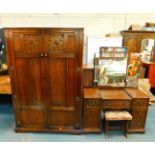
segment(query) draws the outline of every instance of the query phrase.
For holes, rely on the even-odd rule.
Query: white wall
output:
[[[117,14],[119,13],[113,14],[111,13],[107,14],[103,13],[99,14],[100,13],[92,14],[87,14],[89,13],[83,14],[33,14],[19,14],[15,13],[11,14],[1,13],[0,16],[0,24],[4,27],[84,27],[85,29],[85,35],[103,35],[109,33],[116,33],[120,31],[121,30],[127,29],[130,25],[134,23],[144,25],[146,21],[147,22],[155,22],[155,13],[153,14]]]
[[[4,14],[0,14],[0,25],[3,27],[83,27],[85,36],[103,36],[108,33],[119,33],[119,31],[127,29],[132,24],[139,24],[144,25],[146,21],[147,22],[155,22],[155,13],[153,14],[124,14],[117,14],[119,13],[114,14],[110,13],[106,14],[107,13],[103,13],[97,14],[99,13],[93,14],[79,14],[81,13],[75,14],[19,14],[15,13],[11,14],[7,14],[3,13]],[[84,48],[85,50],[86,48],[86,42]]]

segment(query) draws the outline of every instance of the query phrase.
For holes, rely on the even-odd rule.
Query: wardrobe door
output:
[[[43,40],[42,35],[42,31],[39,29],[6,29],[5,33],[6,35],[7,46],[9,61],[10,75],[12,83],[13,91],[13,96],[15,108],[16,116],[16,126],[17,126],[16,130],[23,131],[31,130],[35,129],[36,132],[39,128],[44,128],[46,123],[45,116],[45,106],[43,96],[43,92],[44,88],[43,87],[42,80],[44,76],[43,74],[44,66],[42,54],[42,44]]]
[[[49,84],[48,91],[48,105],[47,103],[48,109],[48,126],[52,129],[58,131],[71,131],[80,129],[81,102],[81,75],[82,67],[81,63],[82,57],[82,51],[80,48],[82,42],[79,38],[81,31],[66,29],[53,29],[49,30],[45,30],[45,50],[48,56],[46,60],[48,64],[48,73],[47,71]]]

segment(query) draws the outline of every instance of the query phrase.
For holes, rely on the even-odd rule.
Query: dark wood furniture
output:
[[[9,71],[11,79],[13,98],[15,115],[16,125],[16,131],[24,132],[29,131],[43,131],[62,132],[77,133],[81,132],[81,120],[82,98],[82,67],[83,33],[83,28],[5,28],[5,35],[8,57]]]
[[[129,95],[132,99],[131,109],[131,113],[133,117],[132,120],[129,125],[128,132],[145,132],[145,127],[147,115],[149,99],[148,96],[147,96],[143,93],[137,89],[127,88],[125,90]]]
[[[128,30],[124,31],[121,31],[121,35],[123,36],[123,46],[127,47],[128,51],[129,59],[129,64],[131,61],[131,54],[135,52],[137,52],[135,53],[141,52],[141,48],[142,40],[145,39],[154,39],[155,41],[155,31],[135,31]],[[155,47],[153,53],[152,61],[155,61]]]
[[[84,111],[83,126],[83,130],[86,134],[87,131],[87,133],[92,132],[99,133],[100,131],[101,124],[100,120],[101,114],[100,105],[100,101],[98,89],[88,88],[86,89],[84,89]]]
[[[121,33],[123,37],[123,46],[127,47],[128,51],[129,59],[129,65],[132,61],[131,58],[131,54],[135,52],[138,53],[136,52],[141,52],[141,48],[142,40],[145,39],[151,39],[155,40],[155,32],[153,31],[121,31]],[[146,75],[147,79],[148,77],[152,88],[155,88],[155,77],[154,79],[155,73],[154,75],[155,67],[155,47],[153,50],[152,61],[148,63],[142,62],[143,67],[148,67],[147,70],[148,70]],[[144,64],[146,65],[143,65]]]
[[[121,109],[128,110],[133,115],[133,119],[129,125],[128,133],[129,132],[144,132],[145,130],[145,123],[149,99],[145,94],[141,92],[137,89],[131,88],[133,89],[107,89],[89,88],[85,88],[83,94],[84,92],[84,111],[83,132],[86,133],[92,132],[99,133],[100,133],[101,129],[101,111],[110,110],[123,110]],[[140,117],[137,116],[142,116]]]

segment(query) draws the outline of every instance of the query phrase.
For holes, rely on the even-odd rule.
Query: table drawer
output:
[[[99,100],[85,100],[84,102],[84,106],[87,108],[98,107],[100,106],[100,104]]]
[[[133,104],[133,107],[140,107],[147,108],[148,104],[148,100],[144,100],[138,99],[139,100],[135,100],[132,104]]]
[[[132,116],[136,118],[145,118],[146,116],[147,110],[143,108],[140,109],[136,108],[138,109],[133,109],[132,112]]]
[[[96,119],[100,119],[100,109],[96,109],[92,108],[94,109],[86,108],[84,110],[84,117],[87,118],[93,119],[91,118]]]
[[[106,110],[107,109],[116,109],[114,110],[121,109],[129,109],[130,111],[131,107],[131,102],[129,101],[103,101],[102,106],[102,108]]]
[[[140,128],[144,128],[145,126],[145,120],[144,119],[140,120],[138,119],[136,120],[132,120],[129,124],[129,128],[135,128],[133,129]]]

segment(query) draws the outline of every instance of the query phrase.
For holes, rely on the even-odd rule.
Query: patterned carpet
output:
[[[0,107],[0,141],[6,142],[50,142],[48,141],[55,142],[145,142],[155,142],[155,106],[149,106],[149,108],[146,126],[146,133],[144,134],[128,134],[128,138],[125,138],[124,133],[121,131],[110,131],[110,135],[109,138],[106,138],[104,133],[98,134],[94,134],[76,135],[66,134],[46,133],[15,133],[14,130],[14,118],[13,114],[12,105],[10,104],[2,104],[1,102]]]

